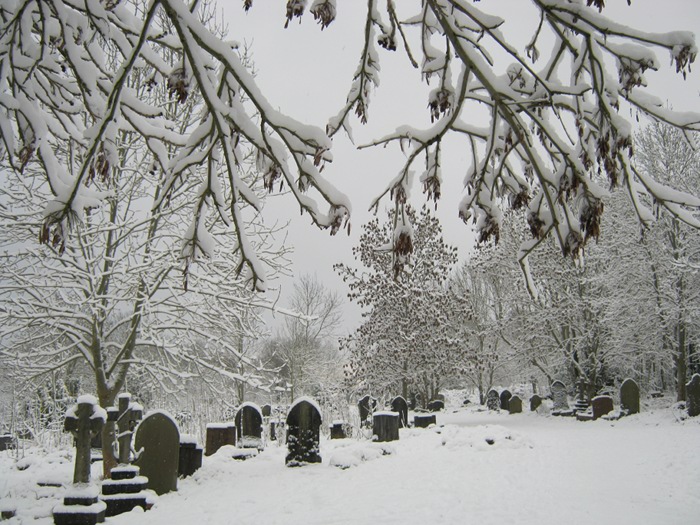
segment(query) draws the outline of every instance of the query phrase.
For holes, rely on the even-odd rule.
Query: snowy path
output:
[[[637,524],[664,525],[697,523],[700,512],[700,421],[677,422],[668,410],[654,414],[644,414],[616,422],[599,421],[586,423],[531,414],[515,415],[461,412],[438,415],[439,433],[434,429],[402,431],[400,441],[390,444],[395,453],[382,456],[378,446],[362,441],[343,440],[322,442],[323,464],[293,469],[284,467],[285,448],[272,445],[256,458],[241,463],[218,455],[205,459],[203,468],[191,478],[180,481],[179,492],[162,496],[148,514],[138,510],[106,520],[108,524],[138,525],[207,524],[465,524]],[[345,470],[330,466],[331,461],[357,464]],[[0,477],[7,474],[6,463],[1,463]],[[39,518],[34,522],[50,524],[50,518]],[[496,440],[493,445],[486,444],[486,438]]]

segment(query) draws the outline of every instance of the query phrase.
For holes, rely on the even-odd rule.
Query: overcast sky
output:
[[[247,13],[243,10],[243,0],[221,2],[230,39],[250,44],[257,73],[257,81],[268,100],[282,112],[300,121],[324,128],[329,118],[342,109],[361,51],[367,3],[356,0],[338,0],[337,20],[322,32],[309,13],[299,22],[297,18],[284,30],[286,0],[254,0],[252,9]],[[397,147],[375,148],[358,151],[342,132],[334,136],[333,161],[323,173],[352,200],[352,236],[340,233],[334,237],[311,226],[309,216],[300,217],[290,197],[273,197],[267,205],[266,214],[272,210],[292,219],[288,240],[294,251],[292,257],[294,274],[315,273],[326,286],[345,295],[346,290],[331,268],[334,263],[352,261],[351,249],[356,242],[363,223],[371,217],[367,210],[372,200],[403,166],[404,156]],[[419,127],[428,127],[427,93],[432,87],[426,87],[401,51],[391,53],[380,48],[381,85],[371,96],[368,125],[364,126],[355,120],[353,127],[355,145],[363,144],[392,131],[399,125],[407,123]],[[627,25],[648,31],[661,32],[681,29],[700,33],[700,0],[633,0],[630,8],[625,0],[608,0],[604,14]],[[443,194],[438,210],[448,242],[458,246],[463,259],[472,249],[472,234],[457,216],[457,205],[462,197],[461,179],[469,165],[467,156],[458,150],[450,152],[449,163],[443,170]],[[679,110],[700,111],[700,76],[694,70],[686,80],[670,71],[670,58],[658,51],[656,56],[666,69],[658,73],[651,72],[646,75],[652,92]],[[503,30],[512,40],[510,44],[523,49],[537,25],[536,13],[528,0],[482,0],[478,6],[488,12],[496,6],[505,20]],[[353,329],[359,321],[359,309],[348,305],[343,332]],[[401,0],[394,3],[401,9],[420,5],[416,0]],[[283,299],[291,287],[292,279],[282,281]],[[417,202],[421,202],[420,188],[418,184],[413,191]],[[380,210],[391,204],[386,200]]]

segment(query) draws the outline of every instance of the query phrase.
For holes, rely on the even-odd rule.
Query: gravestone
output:
[[[345,429],[345,423],[342,421],[334,421],[332,425],[330,425],[330,439],[345,439],[347,436]]]
[[[262,436],[263,430],[263,418],[262,413],[259,407],[253,403],[244,403],[239,408],[235,417],[235,422],[238,439],[238,447],[243,448],[252,448],[263,449],[263,444]]]
[[[696,373],[686,385],[687,411],[689,417],[694,417],[700,415],[700,374]]]
[[[566,387],[563,382],[557,380],[552,383],[551,388],[553,403],[553,415],[555,415],[569,411],[568,397]]]
[[[270,404],[266,404],[262,406],[261,411],[263,417],[270,417],[272,412],[272,407]]]
[[[118,396],[118,405],[116,410],[112,409],[108,410],[108,421],[115,422],[117,427],[118,455],[118,462],[121,464],[129,464],[131,459],[131,447],[133,432],[137,424],[141,419],[143,415],[143,409],[140,404],[131,402],[131,394],[127,393],[123,393]]]
[[[514,394],[509,400],[508,406],[508,410],[510,414],[515,414],[522,413],[522,401],[520,397]]]
[[[511,392],[506,389],[501,392],[499,397],[500,405],[500,409],[503,410],[508,410],[509,404],[508,406],[509,401],[512,396]]]
[[[608,396],[596,396],[591,401],[591,405],[592,419],[596,420],[602,416],[607,414],[613,411],[613,401],[612,397]]]
[[[488,393],[486,399],[487,408],[490,410],[498,410],[500,407],[500,400],[498,392],[492,389]]]
[[[187,477],[193,475],[202,465],[202,460],[203,450],[198,444],[194,436],[180,435],[180,442],[178,466],[178,473],[179,477]]]
[[[220,448],[225,445],[231,445],[235,446],[236,442],[236,428],[235,423],[213,423],[207,425],[206,432],[205,455],[209,456],[215,453]]]
[[[373,441],[382,442],[394,441],[399,439],[399,423],[400,415],[396,412],[381,411],[373,413]]]
[[[588,384],[585,379],[581,378],[576,382],[576,398],[574,403],[573,412],[576,413],[585,411],[589,408],[590,404],[588,396]]]
[[[300,466],[311,463],[320,463],[322,459],[319,453],[320,433],[320,428],[322,421],[320,410],[314,401],[306,398],[300,398],[290,409],[286,419],[287,429],[287,443],[288,453],[285,459],[286,466]]]
[[[142,474],[148,478],[148,488],[155,491],[158,495],[177,490],[178,468],[180,440],[180,434],[176,422],[168,415],[162,412],[154,412],[145,417],[138,426],[136,431],[135,446],[137,458],[134,463],[139,466]]]
[[[0,451],[8,450],[12,448],[13,444],[13,436],[10,434],[2,434],[4,435],[0,435]]]
[[[74,487],[67,490],[62,504],[53,507],[53,520],[56,525],[91,525],[105,521],[106,504],[99,500],[99,494],[95,487],[87,488],[90,480],[90,444],[93,437],[101,431],[107,419],[107,412],[99,406],[97,400],[94,396],[84,395],[78,398],[77,403],[66,412],[64,429],[72,433],[75,439],[76,449],[73,483]]]
[[[621,412],[625,415],[630,415],[640,413],[640,390],[638,384],[633,379],[629,378],[622,382],[620,389],[620,406]]]
[[[530,411],[532,412],[536,411],[540,407],[542,403],[542,399],[539,395],[535,394],[530,398]]]
[[[408,427],[408,404],[405,399],[401,396],[396,396],[391,402],[391,411],[399,414],[399,425],[402,429]]]
[[[370,416],[376,408],[377,400],[368,395],[367,395],[359,400],[358,405],[360,417],[360,422],[361,426],[369,423]]]
[[[436,416],[433,414],[428,415],[426,414],[416,414],[414,417],[414,424],[413,422],[415,428],[426,428],[430,426],[436,424]]]
[[[409,396],[408,404],[410,410],[414,410],[417,408],[421,398],[420,394],[412,393]]]
[[[430,401],[427,405],[427,410],[431,412],[438,412],[442,410],[444,410],[444,401],[438,399]]]
[[[135,465],[121,464],[111,469],[110,473],[111,479],[105,479],[102,483],[102,494],[101,499],[106,505],[106,511],[105,515],[109,517],[124,513],[129,512],[138,506],[145,510],[149,508],[149,496],[146,490],[148,484],[148,480],[145,476],[140,476],[140,469]]]

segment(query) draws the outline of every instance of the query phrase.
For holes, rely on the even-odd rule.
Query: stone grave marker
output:
[[[138,506],[146,510],[150,507],[149,500],[149,496],[146,490],[148,483],[148,478],[141,476],[139,466],[133,465],[120,464],[110,470],[111,479],[105,479],[102,484],[102,494],[101,499],[106,505],[106,516],[111,517],[122,513],[129,512]]]
[[[285,459],[286,466],[300,466],[311,463],[321,463],[321,457],[319,452],[320,434],[320,428],[322,421],[320,410],[318,406],[313,400],[306,398],[299,398],[291,407],[286,419],[287,431],[287,443],[288,453]]]
[[[138,465],[142,474],[148,478],[148,488],[155,491],[158,495],[177,490],[178,468],[180,440],[180,434],[176,422],[168,414],[161,412],[153,412],[145,417],[136,428],[135,447],[137,458],[134,463]]]
[[[347,436],[345,428],[345,422],[341,421],[334,421],[330,426],[330,439],[345,439]]]
[[[370,416],[376,408],[377,400],[368,395],[367,395],[359,400],[358,405],[360,417],[360,422],[362,426],[366,424],[370,421]]]
[[[236,414],[235,421],[238,439],[238,447],[243,448],[256,448],[260,450],[263,448],[263,417],[260,408],[254,403],[247,402],[242,404]]]
[[[236,431],[237,431],[235,423],[212,423],[206,425],[206,432],[205,455],[209,456],[215,453],[220,448],[225,445],[236,445]]]
[[[540,407],[542,403],[542,399],[539,395],[535,394],[530,398],[530,411],[532,412],[536,411]]]
[[[487,408],[490,410],[498,410],[500,407],[500,400],[498,392],[493,389],[488,392],[486,399]]]
[[[438,399],[434,400],[433,400],[428,403],[426,408],[431,412],[437,412],[443,410],[444,410],[444,401]]]
[[[638,384],[633,379],[629,378],[622,382],[620,389],[620,404],[621,412],[625,415],[630,415],[640,413],[640,390]]]
[[[613,400],[611,396],[595,396],[591,401],[591,405],[593,420],[595,420],[613,411]]]
[[[373,441],[382,442],[394,441],[399,439],[399,422],[400,416],[398,412],[382,411],[378,411],[373,414]]]
[[[272,407],[269,403],[262,406],[261,411],[263,417],[271,417],[272,411]]]
[[[13,436],[10,434],[2,434],[4,435],[0,435],[0,451],[8,450],[12,448],[14,443]]]
[[[557,380],[552,383],[551,388],[553,403],[553,415],[555,415],[569,411],[568,396],[566,388],[563,382]]]
[[[117,429],[118,455],[118,462],[121,464],[129,464],[131,460],[131,448],[133,432],[138,422],[142,419],[143,413],[143,407],[139,404],[131,401],[131,394],[127,393],[123,393],[118,396],[118,403],[117,410],[108,410],[109,415],[108,420],[116,423]]]
[[[573,410],[575,414],[576,413],[586,411],[590,405],[588,394],[588,384],[586,380],[580,377],[576,384],[576,397]]]
[[[508,405],[508,410],[510,414],[515,414],[522,413],[522,401],[520,397],[514,394],[509,400]]]
[[[436,414],[417,414],[414,416],[414,420],[413,424],[415,428],[426,428],[430,426],[436,424]]]
[[[399,425],[402,429],[408,427],[408,404],[405,399],[401,396],[396,396],[391,402],[391,411],[399,414]]]
[[[686,385],[686,394],[687,400],[686,404],[689,417],[695,417],[700,415],[700,374],[696,373]]]
[[[179,477],[187,477],[193,475],[202,465],[202,459],[203,451],[201,446],[199,446],[195,437],[187,435],[180,435],[180,442],[178,468],[178,473]]]
[[[506,389],[501,392],[499,397],[500,407],[501,410],[508,410],[509,404],[508,406],[509,401],[512,396],[511,392]]]

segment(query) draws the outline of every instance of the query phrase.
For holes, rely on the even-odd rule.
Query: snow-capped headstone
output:
[[[444,401],[439,399],[437,399],[430,401],[427,405],[427,410],[431,412],[438,412],[442,410],[444,410],[445,404],[444,406]]]
[[[236,442],[236,428],[235,423],[212,423],[207,425],[206,432],[205,455],[209,456],[215,453],[220,448],[225,445],[230,445],[235,446]]]
[[[396,396],[391,402],[391,411],[399,413],[399,426],[403,428],[408,427],[408,404],[405,399],[401,396]]]
[[[148,478],[148,488],[155,491],[158,495],[177,490],[178,469],[180,438],[179,428],[173,418],[162,412],[155,412],[146,416],[137,427],[135,441],[135,447],[137,458],[134,463],[138,465],[142,474]]]
[[[520,397],[514,394],[509,400],[508,405],[508,410],[510,414],[515,414],[522,413],[522,401]]]
[[[180,435],[180,442],[178,468],[178,475],[181,477],[187,477],[193,475],[202,465],[202,460],[203,450],[194,437],[186,435]]]
[[[696,373],[686,385],[687,408],[688,416],[693,417],[700,415],[700,374]]]
[[[345,423],[342,421],[334,421],[332,425],[330,425],[330,439],[344,439],[348,436],[345,430]]]
[[[4,435],[0,435],[0,451],[8,450],[8,449],[12,448],[13,442],[13,436],[10,434],[2,434]]]
[[[493,389],[487,393],[486,400],[487,408],[490,410],[498,410],[500,407],[500,400],[498,392]]]
[[[102,494],[101,499],[106,505],[106,516],[109,517],[124,513],[129,512],[138,506],[145,510],[149,508],[149,495],[146,491],[148,484],[148,480],[145,476],[140,476],[140,469],[135,465],[120,464],[109,472],[112,479],[105,479],[102,483]]]
[[[131,394],[127,393],[119,394],[117,410],[110,410],[108,420],[116,423],[118,432],[117,436],[118,446],[118,460],[120,464],[129,464],[131,459],[132,440],[133,432],[143,415],[143,409],[140,404],[131,402]]]
[[[286,466],[299,466],[311,463],[321,463],[321,457],[319,452],[321,417],[320,411],[316,403],[306,398],[301,398],[291,406],[286,420],[287,430],[287,443],[288,453],[285,460]]]
[[[369,423],[370,417],[376,409],[377,400],[368,395],[367,395],[359,400],[358,404],[360,419],[361,426]]]
[[[381,411],[373,413],[373,441],[382,442],[394,441],[399,439],[399,422],[400,416],[398,412]]]
[[[625,415],[630,415],[640,413],[640,390],[636,381],[628,377],[622,384],[620,388],[620,406],[621,412]]]
[[[500,405],[500,409],[503,410],[508,410],[509,405],[509,401],[512,396],[511,392],[506,389],[501,392],[499,397]]]
[[[553,401],[553,415],[555,415],[569,411],[568,396],[566,387],[562,381],[557,380],[552,383],[550,388]]]
[[[91,462],[90,445],[92,438],[102,430],[107,418],[107,412],[99,406],[97,400],[94,396],[85,395],[78,398],[78,403],[69,409],[66,413],[64,425],[64,430],[72,433],[75,439],[76,451],[73,484],[85,484],[90,482],[90,466]]]
[[[613,401],[612,397],[608,396],[595,396],[591,401],[591,410],[593,421],[613,411]]]
[[[542,399],[539,395],[535,394],[530,398],[530,411],[532,412],[536,411],[540,407],[542,403]]]
[[[263,449],[263,416],[259,407],[253,403],[245,403],[239,407],[235,417],[235,421],[238,439],[237,447],[244,448],[252,448]]]
[[[436,424],[436,418],[435,414],[416,414],[414,417],[413,427],[418,428],[426,428],[430,426]]]

